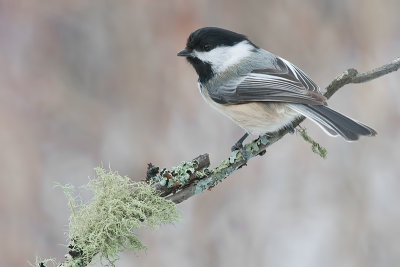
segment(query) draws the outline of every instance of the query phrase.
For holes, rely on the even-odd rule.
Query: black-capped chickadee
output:
[[[376,131],[365,125],[341,114],[327,107],[326,99],[322,94],[318,86],[300,69],[288,61],[256,46],[244,35],[216,27],[205,27],[197,30],[190,34],[186,44],[186,48],[177,54],[186,58],[196,71],[199,77],[198,82],[199,89],[206,102],[230,118],[247,132],[238,142],[233,149],[238,148],[249,134],[259,135],[276,131],[286,127],[292,127],[290,122],[302,114],[313,121],[331,136],[341,135],[346,141],[353,141],[358,139],[360,135],[367,136],[376,136]]]

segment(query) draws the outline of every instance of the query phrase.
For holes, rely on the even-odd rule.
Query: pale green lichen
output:
[[[266,145],[269,141],[267,136],[265,135],[259,137],[260,142],[262,145]]]
[[[224,179],[236,170],[239,166],[232,164],[238,160],[244,159],[239,151],[234,151],[231,155],[230,159],[222,161],[218,166],[211,170],[207,169],[204,170],[201,177],[210,176],[210,177],[203,179],[198,181],[195,188],[195,194],[201,193],[202,191],[207,190],[215,186]]]
[[[209,186],[213,187],[215,186],[224,179],[236,170],[240,166],[235,166],[234,164],[230,164],[229,160],[223,160],[218,166],[212,170],[212,178],[213,176],[212,184]],[[242,157],[240,152],[237,154],[241,157]]]
[[[201,193],[202,191],[207,190],[210,188],[210,184],[212,181],[212,177],[209,177],[209,178],[202,180],[198,181],[198,183],[196,185],[195,190],[195,194]]]
[[[229,163],[233,164],[237,159],[237,155],[239,152],[239,150],[236,150],[232,151],[230,156],[229,159]]]
[[[254,153],[259,150],[259,144],[256,143],[258,142],[252,142],[250,143],[245,145],[245,148],[246,152],[254,154],[252,153]]]
[[[177,182],[182,185],[186,183],[189,179],[191,175],[195,172],[195,168],[196,168],[198,164],[195,160],[190,162],[182,162],[177,166],[172,168],[171,171],[173,177],[169,183],[169,187],[176,182]]]
[[[160,177],[159,182],[161,186],[165,186],[167,182],[168,179],[165,177],[157,176]]]
[[[201,179],[205,177],[205,176],[209,176],[211,173],[211,171],[207,168],[202,169],[204,170],[199,170],[195,172],[196,177],[197,179]]]
[[[85,204],[80,202],[77,198],[72,195],[71,188],[64,188],[69,201],[72,213],[69,225],[70,230],[69,232],[70,246],[81,254],[79,257],[71,259],[66,266],[80,266],[82,263],[87,264],[92,261],[94,255],[99,255],[100,262],[113,266],[120,252],[127,249],[146,249],[145,246],[133,232],[144,223],[154,228],[164,223],[172,223],[178,220],[179,217],[176,205],[172,202],[161,197],[152,186],[144,182],[134,182],[130,178],[121,176],[117,173],[110,170],[108,171],[101,168],[96,168],[97,178],[90,180],[86,188],[93,192],[94,196],[89,202]]]
[[[196,161],[187,162],[183,161],[185,162],[181,162],[178,166],[172,168],[171,171],[163,171],[158,175],[153,178],[153,181],[156,182],[160,183],[161,186],[165,186],[165,184],[168,188],[173,187],[178,185],[182,185],[186,184],[189,180],[192,174],[194,174],[198,164]]]
[[[298,125],[297,131],[303,138],[306,142],[310,143],[312,147],[311,147],[313,152],[320,156],[321,158],[326,159],[328,151],[318,143],[315,141],[307,134],[306,129],[299,126]]]

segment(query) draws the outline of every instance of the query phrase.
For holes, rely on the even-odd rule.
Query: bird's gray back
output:
[[[260,69],[279,69],[276,63],[278,58],[273,54],[265,50],[258,48],[256,53],[253,53],[249,56],[243,59],[237,64],[228,68],[224,72],[217,74],[211,79],[203,85],[211,94],[222,86],[222,87],[238,85],[248,74],[255,70]]]

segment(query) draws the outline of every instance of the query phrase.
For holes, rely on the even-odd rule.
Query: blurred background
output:
[[[70,212],[63,191],[54,187],[55,183],[83,185],[94,175],[93,168],[102,164],[138,180],[144,177],[148,162],[167,168],[206,152],[210,153],[213,166],[228,157],[231,145],[243,134],[241,129],[212,109],[203,101],[196,87],[197,76],[190,65],[175,54],[185,46],[187,36],[195,29],[206,26],[218,26],[246,34],[254,43],[295,63],[307,73],[323,88],[335,77],[350,67],[365,71],[389,62],[400,55],[400,2],[396,0],[317,1],[262,0],[234,1],[223,0],[107,1],[12,1],[0,0],[0,266],[25,266],[37,255],[62,260],[66,251],[66,231]],[[330,138],[310,122],[304,123],[313,137],[328,149],[328,160],[323,160],[311,152],[310,146],[297,135],[288,136],[268,149],[266,155],[255,159],[211,191],[192,198],[179,205],[183,220],[173,226],[163,226],[158,231],[142,230],[139,234],[148,248],[148,252],[125,252],[116,266],[231,266],[327,266],[398,266],[400,259],[400,89],[400,71],[365,84],[344,86],[330,101],[330,106],[376,129],[379,136],[348,144],[339,138]]]

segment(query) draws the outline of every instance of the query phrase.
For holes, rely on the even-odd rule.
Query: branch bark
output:
[[[238,169],[246,165],[246,161],[241,153],[236,151],[231,153],[229,159],[223,161],[216,167],[210,170],[208,168],[210,164],[210,160],[208,154],[201,155],[192,161],[196,162],[200,166],[205,166],[201,169],[196,170],[196,172],[201,172],[200,175],[194,175],[195,179],[191,179],[186,183],[181,185],[173,190],[165,186],[156,185],[158,190],[160,190],[165,197],[175,203],[179,203],[205,190],[215,186]],[[341,88],[347,84],[354,83],[361,83],[370,81],[392,72],[397,71],[400,67],[400,57],[391,62],[382,66],[360,74],[356,69],[349,69],[334,79],[326,88],[325,97],[329,98]],[[268,147],[278,141],[288,133],[290,129],[283,129],[274,133],[262,136],[245,145],[248,159],[259,155],[263,155]],[[305,117],[301,116],[292,122],[294,127],[297,127],[300,123],[304,121]],[[169,190],[169,193],[165,193]]]

